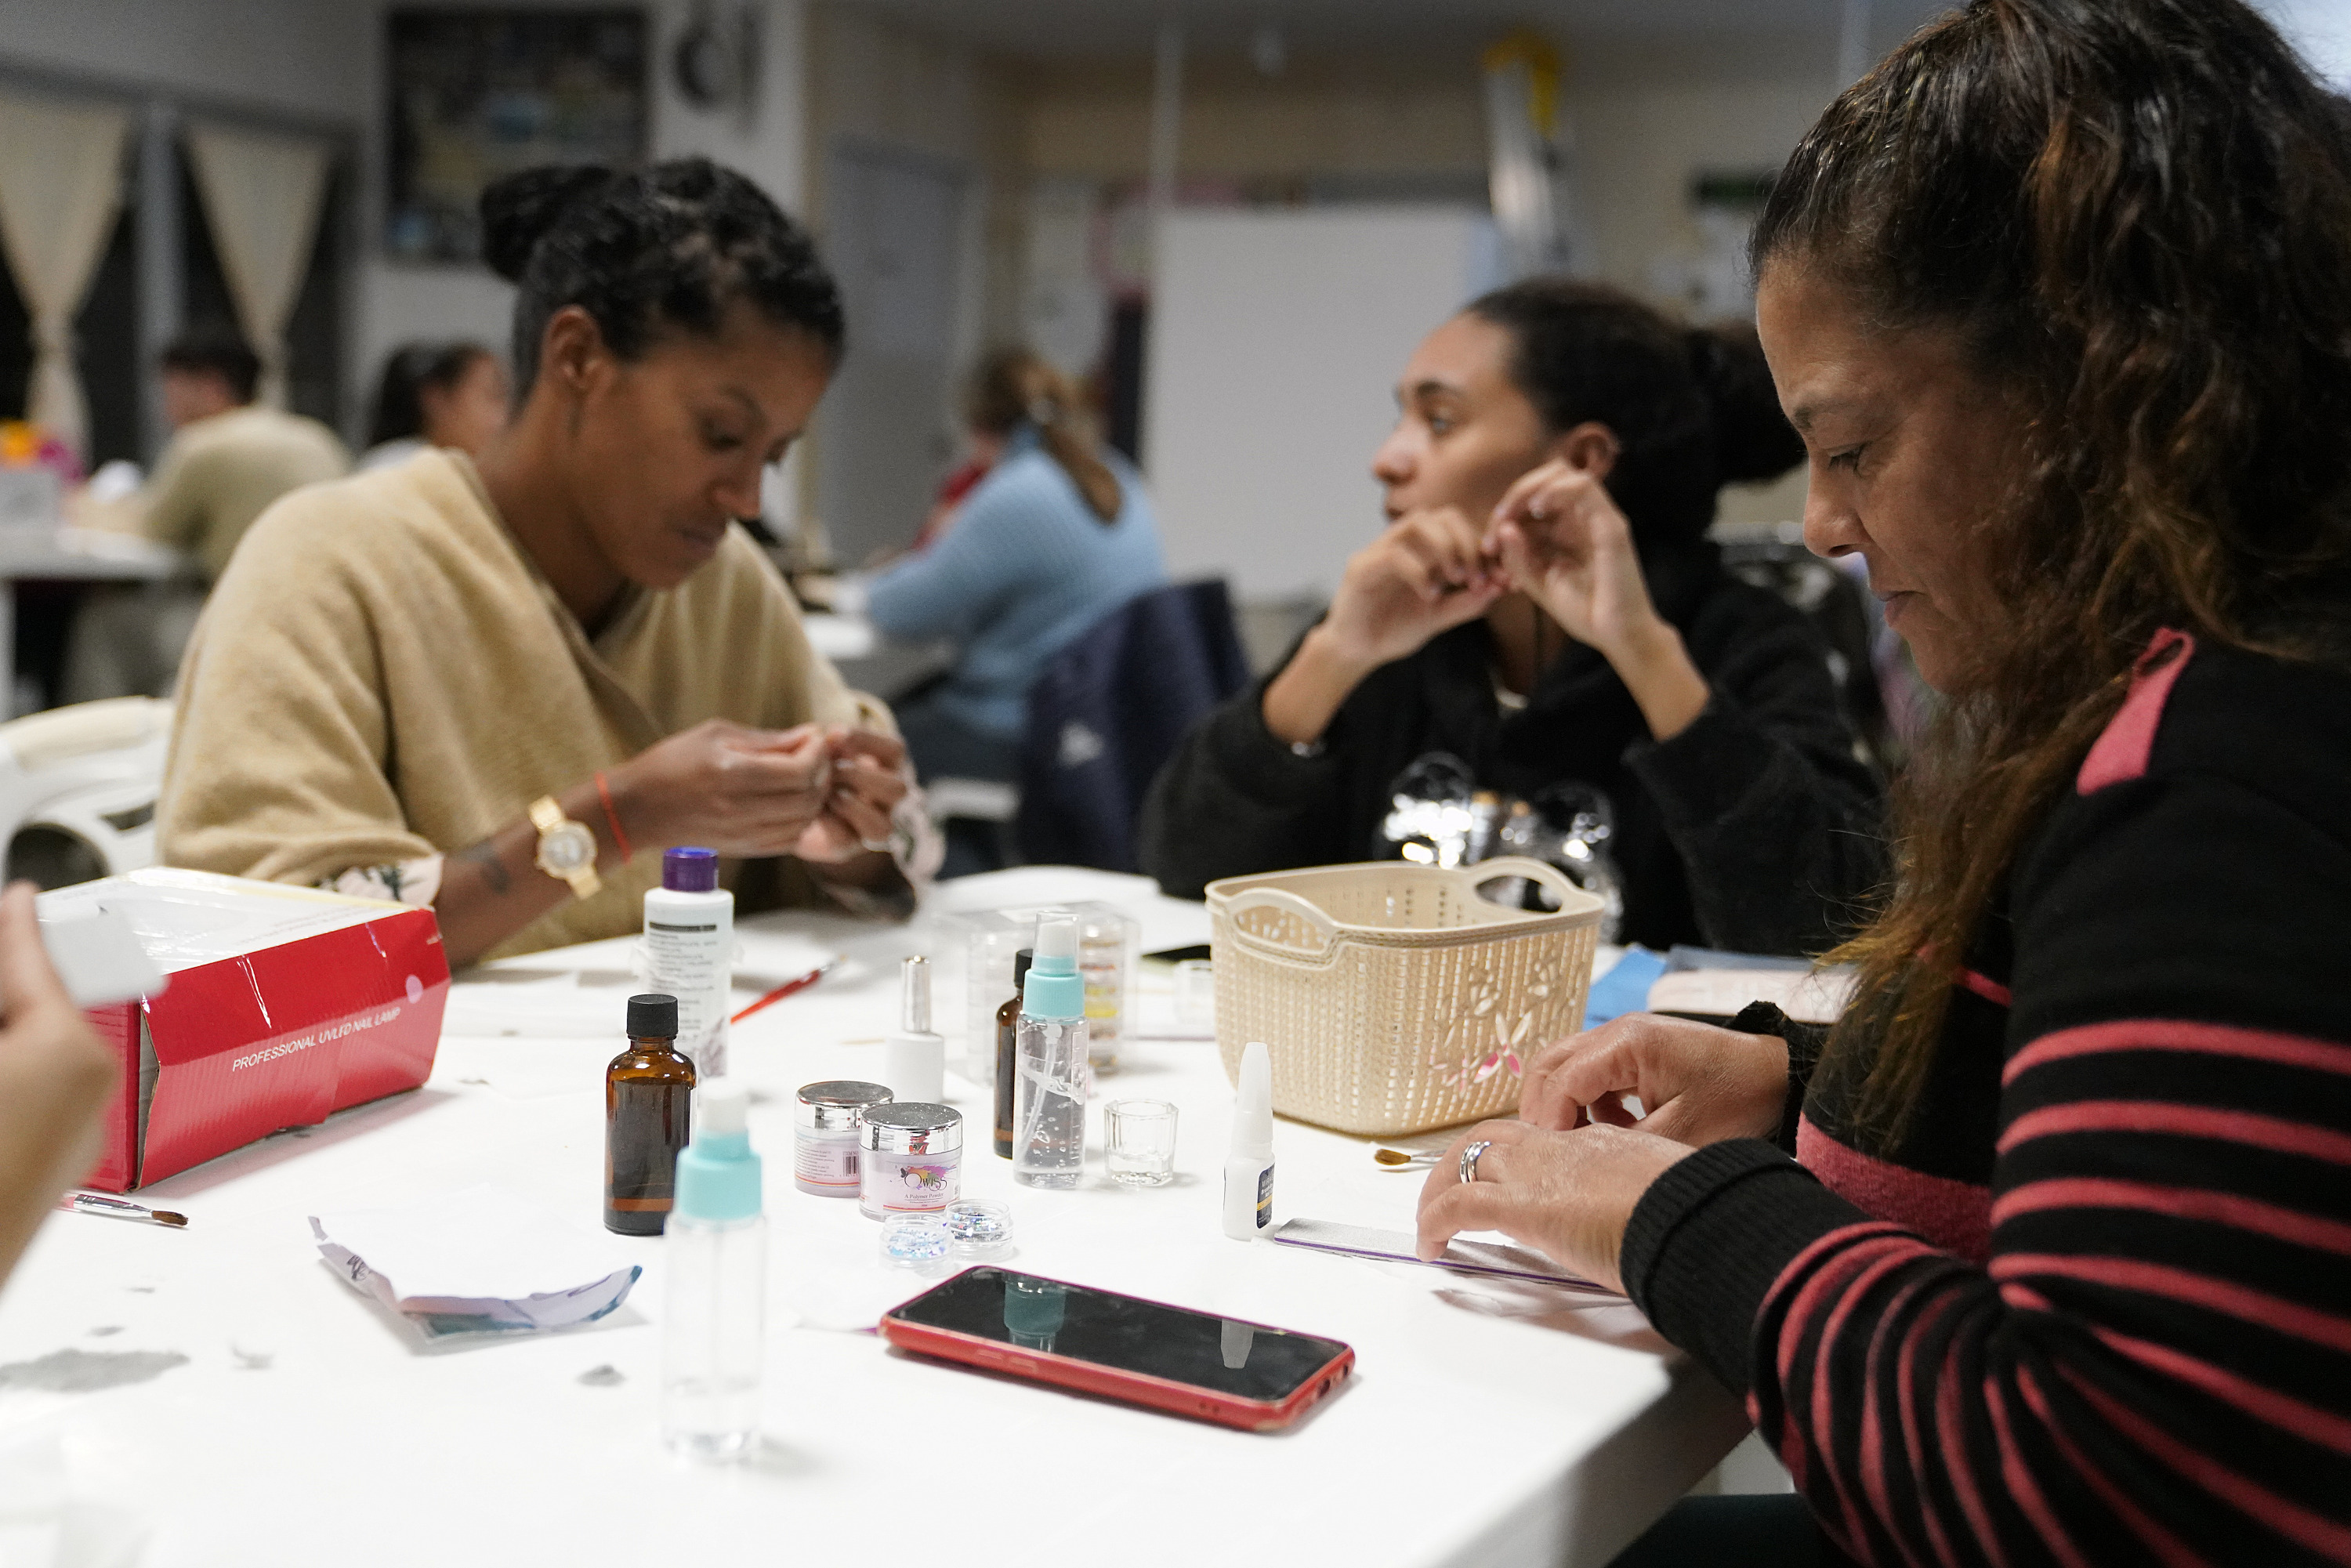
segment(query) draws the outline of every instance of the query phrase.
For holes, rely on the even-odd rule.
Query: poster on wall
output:
[[[485,185],[507,172],[541,164],[629,163],[643,157],[649,129],[648,26],[638,9],[465,9],[401,7],[388,12],[388,197],[382,242],[390,258],[419,262],[463,262],[480,256],[477,200]]]

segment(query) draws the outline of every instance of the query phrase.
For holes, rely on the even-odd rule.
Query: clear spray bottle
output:
[[[664,1250],[669,1281],[664,1323],[663,1416],[664,1437],[673,1449],[695,1458],[724,1459],[746,1454],[757,1440],[763,1354],[766,1228],[762,1210],[762,1166],[747,1138],[748,1090],[737,1079],[716,1079],[701,1088],[692,1142],[676,1161],[676,1200],[669,1217]]]
[[[1072,1188],[1080,1183],[1083,1166],[1085,1104],[1089,1085],[1089,1034],[1084,1014],[1084,986],[1078,969],[1078,923],[1072,915],[1050,915],[1040,917],[1032,963],[1024,982],[1015,1052],[1019,1079],[1015,1115],[1014,1180],[1033,1187]]]

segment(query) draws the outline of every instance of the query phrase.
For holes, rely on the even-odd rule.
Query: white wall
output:
[[[362,401],[387,350],[411,338],[469,336],[506,347],[511,291],[481,268],[398,265],[382,259],[379,244],[382,206],[383,0],[0,0],[0,61],[90,78],[109,85],[226,100],[337,123],[362,138],[361,243],[349,373],[352,392]],[[748,172],[790,210],[800,210],[805,196],[806,0],[753,0],[764,14],[760,100],[747,120],[732,110],[708,114],[683,101],[670,84],[672,46],[693,13],[693,0],[649,0],[653,24],[653,147],[656,157],[704,153]],[[569,0],[518,0],[559,5]]]
[[[759,99],[747,117],[733,109],[712,113],[687,103],[675,92],[669,69],[673,46],[693,14],[691,0],[653,0],[653,152],[657,158],[703,154],[744,171],[789,211],[801,212],[805,197],[806,0],[759,0],[763,12]],[[427,266],[386,260],[378,243],[383,199],[382,120],[384,0],[367,0],[365,30],[366,68],[362,98],[367,136],[366,235],[360,280],[354,372],[367,387],[389,350],[410,339],[472,337],[506,349],[510,332],[512,289],[479,267]]]
[[[2351,90],[2351,0],[2253,0],[2256,8],[2267,14],[2291,43],[2302,50],[2318,74],[2340,90]]]
[[[1368,472],[1372,455],[1395,422],[1393,385],[1419,340],[1488,283],[1494,253],[1489,219],[1452,210],[1341,208],[1284,212],[1178,211],[1165,221],[1148,361],[1146,458],[1171,570],[1177,578],[1221,574],[1245,601],[1332,591],[1346,559],[1382,528],[1380,489]]]
[[[371,8],[330,0],[0,0],[0,59],[139,86],[243,100],[263,107],[350,121],[372,58]]]

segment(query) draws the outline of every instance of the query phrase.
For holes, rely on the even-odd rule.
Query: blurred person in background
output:
[[[221,328],[199,328],[185,333],[167,347],[159,360],[164,412],[174,434],[159,458],[153,476],[138,499],[141,528],[152,539],[193,552],[206,582],[217,580],[252,522],[277,498],[304,486],[340,477],[350,469],[350,455],[337,434],[317,420],[255,403],[261,362],[238,333]]]
[[[350,453],[332,429],[313,419],[256,403],[262,362],[233,328],[192,328],[167,346],[158,361],[164,413],[173,432],[146,485],[120,502],[93,504],[78,509],[77,520],[94,527],[137,533],[190,554],[199,586],[95,589],[84,597],[70,633],[61,697],[68,703],[129,695],[164,695],[170,689],[210,584],[219,578],[252,523],[274,502],[298,488],[342,476],[350,467]]]
[[[1092,624],[1126,601],[1165,582],[1165,571],[1153,511],[1135,472],[1119,454],[1101,444],[1077,389],[1051,365],[1027,350],[991,352],[976,369],[967,390],[965,411],[975,458],[989,465],[934,544],[883,570],[869,586],[868,614],[883,634],[905,642],[948,639],[957,646],[955,667],[932,688],[902,706],[897,718],[920,776],[1009,782],[1018,776],[1029,690],[1048,661]],[[993,852],[956,840],[950,873],[986,869]]]
[[[459,340],[446,343],[418,342],[402,346],[387,357],[371,413],[369,447],[357,464],[360,471],[398,464],[428,448],[451,448],[478,458],[507,424],[510,388],[504,368],[493,350],[476,342]]]
[[[1567,782],[1595,787],[1613,808],[1612,852],[1623,882],[1623,939],[1661,949],[1681,943],[1789,956],[1822,952],[1881,873],[1876,776],[1857,757],[1818,634],[1795,608],[1729,575],[1707,535],[1724,484],[1776,477],[1802,460],[1802,445],[1779,410],[1752,329],[1683,329],[1619,290],[1541,277],[1483,297],[1425,339],[1400,379],[1398,423],[1372,463],[1385,493],[1386,531],[1349,561],[1330,610],[1276,671],[1198,727],[1157,779],[1144,811],[1142,864],[1173,894],[1196,897],[1216,878],[1369,857],[1404,770],[1437,751],[1466,762],[1479,786],[1526,798]]]
[[[288,497],[262,519],[219,586],[189,652],[156,824],[164,863],[348,891],[434,908],[452,964],[635,932],[666,847],[709,846],[746,911],[792,904],[903,914],[935,860],[887,709],[849,689],[808,640],[782,578],[735,519],[758,512],[762,475],[802,434],[843,352],[841,301],[805,232],[745,176],[695,158],[624,171],[540,168],[496,181],[481,196],[486,261],[517,287],[513,363],[523,402],[480,460],[446,448]]]

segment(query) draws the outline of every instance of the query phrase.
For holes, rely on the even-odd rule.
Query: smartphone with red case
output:
[[[1348,1375],[1355,1353],[1340,1342],[1003,1270],[980,1266],[965,1271],[886,1313],[879,1326],[885,1340],[905,1350],[1252,1431],[1271,1431],[1289,1426]]]

